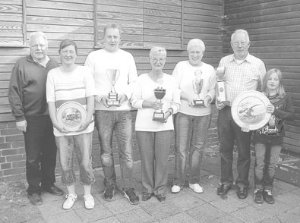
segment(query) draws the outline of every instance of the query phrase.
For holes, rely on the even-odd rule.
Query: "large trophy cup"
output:
[[[203,85],[203,79],[201,77],[202,73],[201,70],[197,70],[196,72],[195,70],[195,76],[192,83],[194,92],[196,94],[196,98],[194,98],[193,102],[195,107],[199,107],[204,106],[204,102],[203,98],[200,97],[201,92]]]
[[[225,67],[219,67],[216,69],[217,81],[217,93],[216,97],[218,101],[223,103],[228,104],[229,102],[227,98],[225,84],[224,79],[225,71]]]
[[[154,94],[157,100],[159,100],[160,104],[161,104],[161,108],[154,111],[152,120],[154,121],[165,122],[165,117],[164,113],[162,109],[162,105],[161,101],[165,95],[166,93],[166,89],[164,89],[161,87],[156,87],[158,88],[154,89]]]
[[[120,106],[120,102],[118,96],[118,95],[115,89],[115,85],[120,73],[118,69],[107,69],[106,72],[107,76],[111,83],[112,87],[111,86],[111,91],[109,92],[108,97],[107,105],[110,106]]]

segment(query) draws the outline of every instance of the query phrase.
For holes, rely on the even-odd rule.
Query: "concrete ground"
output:
[[[218,156],[205,156],[201,176],[201,181],[205,192],[201,194],[197,194],[185,187],[179,194],[174,194],[168,193],[166,201],[161,203],[154,197],[145,202],[141,201],[139,205],[131,205],[120,193],[116,194],[116,200],[109,202],[104,201],[102,197],[103,188],[103,174],[100,169],[95,171],[96,177],[96,182],[93,186],[93,193],[95,200],[95,208],[92,210],[85,210],[82,195],[82,186],[78,183],[76,187],[79,197],[72,209],[68,211],[62,210],[63,197],[56,197],[49,194],[43,194],[43,205],[37,207],[30,205],[28,201],[24,202],[15,213],[10,207],[5,210],[4,202],[0,203],[3,209],[0,212],[0,222],[11,222],[15,223],[19,222],[42,223],[78,223],[82,222],[113,223],[139,223],[150,222],[173,223],[192,223],[196,222],[223,223],[241,223],[245,222],[276,223],[300,223],[300,188],[278,180],[275,181],[274,193],[276,202],[272,205],[265,203],[261,205],[254,203],[253,198],[253,185],[251,185],[250,192],[248,198],[244,200],[238,199],[234,190],[230,191],[227,197],[221,198],[215,194],[219,181],[218,175],[220,166]],[[135,177],[136,189],[140,195],[141,189],[140,164],[138,161],[135,165]],[[174,158],[169,161],[169,169],[170,173],[169,180],[171,182],[174,165]],[[64,189],[58,178],[57,185]],[[250,177],[251,183],[253,178],[252,173]],[[27,196],[25,192],[23,196]]]

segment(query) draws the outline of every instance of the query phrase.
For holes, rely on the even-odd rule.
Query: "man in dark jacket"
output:
[[[47,75],[49,70],[58,66],[57,62],[51,59],[47,56],[48,42],[44,33],[40,32],[33,32],[30,37],[30,55],[20,59],[16,63],[12,71],[9,89],[9,100],[12,110],[13,115],[15,116],[17,129],[23,132],[25,141],[26,161],[26,174],[28,185],[27,191],[30,202],[34,205],[38,205],[42,204],[41,193],[43,191],[56,195],[63,195],[63,191],[54,185],[55,179],[56,154],[57,150],[53,133],[53,127],[48,112],[46,97],[46,83]]]

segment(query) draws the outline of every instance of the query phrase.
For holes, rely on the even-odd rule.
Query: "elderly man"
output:
[[[200,167],[204,150],[206,144],[207,134],[211,118],[211,106],[210,104],[215,95],[215,83],[216,81],[214,68],[210,65],[202,61],[205,50],[205,45],[203,41],[199,39],[193,39],[188,42],[187,48],[189,60],[179,62],[175,67],[173,74],[177,82],[177,85],[181,93],[181,106],[175,121],[176,143],[175,142],[176,152],[175,175],[174,184],[171,189],[172,193],[179,193],[185,183],[185,176],[189,174],[189,188],[196,193],[202,193],[203,189],[200,183]],[[190,166],[189,173],[187,173],[187,166]]]
[[[238,176],[235,183],[237,188],[237,197],[244,200],[248,195],[248,189],[249,183],[248,178],[250,163],[250,141],[251,133],[246,129],[242,129],[236,124],[232,118],[230,105],[239,93],[250,90],[256,90],[261,83],[262,79],[266,72],[265,66],[263,62],[249,53],[250,42],[248,32],[245,30],[239,29],[234,32],[231,37],[231,44],[234,54],[223,57],[219,63],[219,67],[224,67],[225,71],[218,75],[225,80],[226,91],[229,103],[225,103],[217,101],[216,105],[219,111],[218,119],[217,123],[220,146],[221,160],[221,183],[217,190],[217,195],[226,195],[231,188],[234,180],[232,170],[233,154],[234,142],[236,142],[238,154],[237,167]]]
[[[56,154],[57,150],[54,137],[52,124],[48,113],[48,109],[46,99],[46,82],[48,71],[53,68],[57,67],[57,63],[47,56],[48,43],[45,34],[41,32],[35,32],[30,35],[30,55],[17,61],[13,69],[9,89],[9,100],[12,110],[13,115],[15,116],[17,129],[23,132],[25,141],[26,161],[26,174],[28,185],[27,191],[30,202],[34,205],[42,205],[41,192],[45,191],[55,195],[63,195],[63,191],[54,185],[55,179]]]
[[[130,89],[130,84],[136,80],[137,76],[137,72],[135,62],[133,56],[129,53],[119,48],[120,38],[120,29],[115,23],[104,27],[104,48],[93,52],[89,54],[84,64],[91,68],[94,75],[96,96],[95,109],[95,117],[96,127],[98,131],[101,150],[101,157],[105,178],[104,182],[105,186],[104,195],[104,199],[109,201],[113,199],[116,186],[116,177],[114,165],[112,142],[113,132],[115,130],[118,143],[120,161],[122,185],[122,191],[124,196],[128,199],[131,204],[137,204],[140,198],[135,194],[132,182],[133,163],[132,152],[132,125],[131,106],[129,102],[132,93]]]

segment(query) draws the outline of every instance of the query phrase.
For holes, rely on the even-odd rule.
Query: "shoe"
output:
[[[143,192],[142,197],[142,201],[146,201],[150,199],[151,198],[153,194],[151,193]]]
[[[66,199],[63,204],[62,208],[66,210],[68,210],[72,208],[74,204],[77,199],[77,195],[75,194],[67,194],[66,197]]]
[[[62,196],[64,193],[64,191],[59,188],[53,184],[54,185],[52,185],[48,187],[42,187],[42,191],[45,192],[47,192],[53,195],[60,196]]]
[[[139,198],[135,193],[133,188],[130,188],[126,190],[123,190],[123,193],[124,197],[128,199],[130,204],[135,205],[137,205],[139,202]]]
[[[174,193],[179,193],[181,189],[181,187],[177,185],[173,185],[171,189],[171,192]]]
[[[272,194],[272,191],[270,190],[264,190],[263,195],[264,200],[269,204],[274,204],[275,202],[274,198]]]
[[[93,209],[95,204],[93,196],[91,194],[87,194],[83,196],[84,200],[84,205],[86,209]]]
[[[247,198],[248,194],[248,189],[245,185],[244,187],[237,186],[237,192],[236,192],[239,199],[243,199]]]
[[[42,205],[43,202],[42,201],[41,195],[37,193],[32,193],[34,194],[29,194],[27,195],[29,200],[32,205],[36,205],[37,206]]]
[[[231,185],[227,184],[220,184],[220,185],[217,189],[217,195],[226,195],[231,188]]]
[[[166,196],[160,194],[156,194],[158,195],[155,195],[159,202],[162,202],[166,200]]]
[[[104,200],[108,201],[112,201],[115,191],[115,187],[111,185],[111,186],[106,187],[103,195],[104,199]]]
[[[260,204],[262,204],[264,200],[263,194],[263,190],[261,189],[256,189],[254,192],[254,199],[255,203]]]
[[[195,184],[189,184],[189,188],[195,192],[196,193],[203,193],[203,188],[197,183]]]

